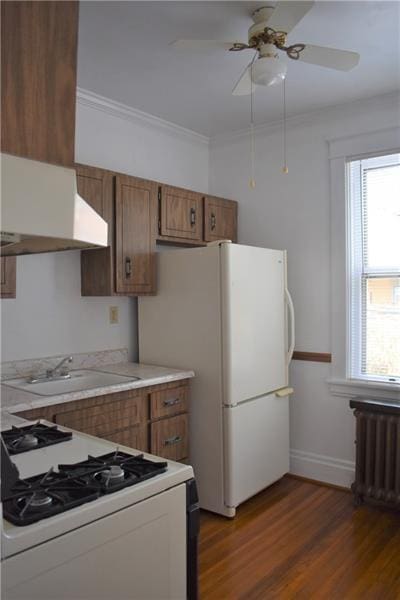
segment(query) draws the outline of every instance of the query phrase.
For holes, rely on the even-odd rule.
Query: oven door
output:
[[[2,564],[2,597],[6,600],[62,600],[80,599],[91,600],[123,600],[130,599],[151,600],[186,599],[186,485],[182,484],[172,489],[38,546],[7,559]]]

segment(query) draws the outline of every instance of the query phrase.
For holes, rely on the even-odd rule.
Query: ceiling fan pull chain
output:
[[[287,161],[286,138],[286,79],[284,79],[283,82],[283,166],[282,170],[284,174],[288,173]]]
[[[250,76],[250,136],[250,161],[251,175],[249,183],[250,188],[253,189],[256,187],[255,174],[255,143],[254,120],[254,106],[253,104],[254,98],[253,69],[254,59],[253,60],[250,67],[251,71]]]

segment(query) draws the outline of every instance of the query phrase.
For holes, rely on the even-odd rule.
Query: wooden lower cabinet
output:
[[[58,404],[21,412],[17,415],[30,420],[45,419],[57,424],[145,452],[150,452],[158,456],[172,460],[180,461],[188,457],[189,440],[188,433],[188,413],[189,383],[185,380],[177,382],[100,396]]]
[[[151,424],[151,453],[172,460],[179,461],[185,459],[188,455],[188,414],[183,414],[177,416],[164,419]]]
[[[188,394],[189,390],[188,386],[180,386],[160,390],[150,393],[150,414],[151,420],[154,420],[170,416],[175,414],[188,412]]]
[[[148,428],[147,424],[142,426],[139,426],[122,430],[102,436],[103,438],[118,444],[137,449],[144,452],[148,452],[149,444]]]
[[[139,396],[117,401],[111,401],[106,404],[101,404],[86,408],[82,407],[69,412],[55,415],[54,421],[58,424],[89,433],[96,436],[103,437],[114,432],[128,428],[136,427],[146,421],[146,408],[145,404],[147,399],[143,396]]]

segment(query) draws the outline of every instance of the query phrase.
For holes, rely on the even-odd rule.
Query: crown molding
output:
[[[77,104],[91,108],[135,124],[153,128],[155,130],[171,135],[184,141],[198,144],[209,145],[209,138],[206,136],[158,117],[103,96],[82,88],[77,87]]]
[[[298,114],[287,117],[286,122],[287,126],[293,127],[315,123],[316,120],[326,118],[327,114],[332,114],[345,108],[358,111],[366,107],[378,107],[397,100],[399,103],[399,115],[400,113],[400,91],[396,91],[367,98],[358,99],[350,102],[341,103],[324,107],[303,113]],[[251,128],[247,127],[235,131],[216,135],[211,137],[209,141],[211,146],[223,145],[232,142],[237,141],[248,136]],[[270,134],[281,129],[283,124],[283,118],[258,124],[254,128],[255,135],[266,134]]]
[[[193,143],[214,146],[240,140],[249,135],[250,128],[246,127],[238,130],[209,137],[171,122],[82,88],[77,88],[77,103],[136,124],[149,127],[156,131],[161,131],[178,139]],[[384,94],[329,106],[288,117],[286,121],[288,126],[292,127],[310,124],[316,121],[345,108],[357,111],[370,106],[378,107],[396,100],[400,102],[400,95],[399,90]],[[270,134],[281,129],[283,120],[279,119],[262,123],[254,127],[255,135]]]
[[[329,152],[329,158],[332,159],[352,156],[353,157],[361,157],[372,153],[376,154],[380,152],[388,153],[400,151],[400,127],[391,127],[367,132],[355,135],[339,137],[328,140]]]

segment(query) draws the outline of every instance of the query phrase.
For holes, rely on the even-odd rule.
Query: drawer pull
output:
[[[178,398],[170,400],[164,400],[163,405],[167,407],[175,405],[180,403],[182,401]]]
[[[193,208],[191,208],[190,211],[190,225],[193,226],[196,224],[196,210]]]
[[[214,213],[212,213],[211,216],[210,222],[210,226],[212,231],[215,230],[216,226],[216,217]]]
[[[165,440],[164,441],[164,446],[167,446],[174,445],[182,441],[182,437],[178,435],[174,436]]]
[[[130,257],[126,257],[125,260],[125,277],[128,278],[131,276],[132,272],[132,262]]]

